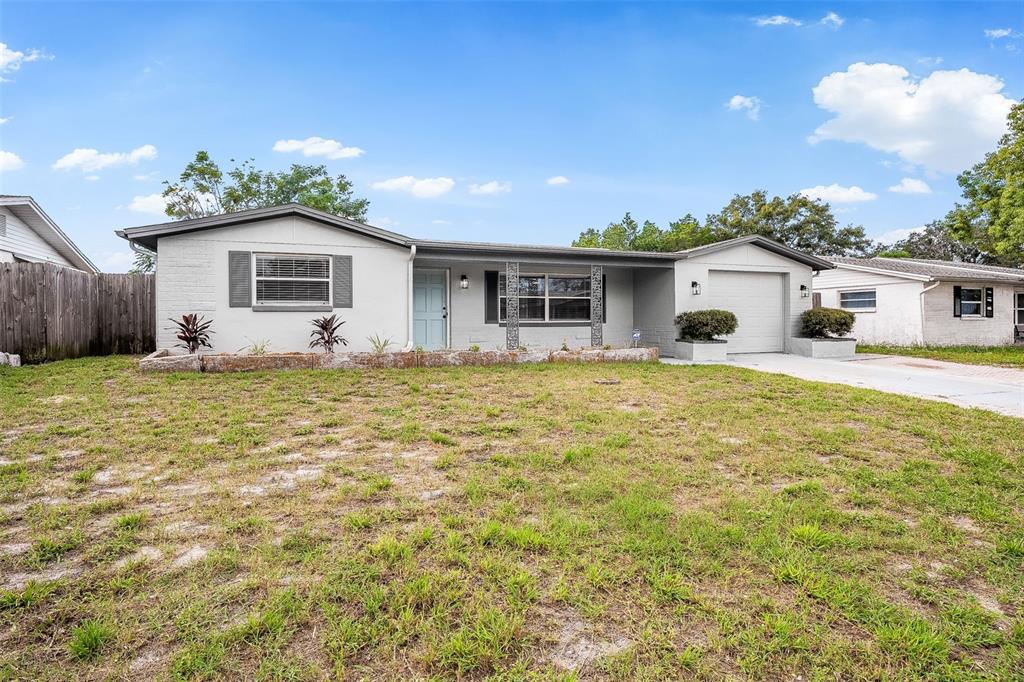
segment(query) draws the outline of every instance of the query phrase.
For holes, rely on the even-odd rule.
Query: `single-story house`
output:
[[[864,343],[907,345],[1007,345],[1015,342],[1018,325],[1024,326],[1024,270],[1012,268],[924,259],[896,258],[858,258],[828,257],[837,268],[820,272],[814,279],[815,302],[827,307],[843,308],[857,314],[852,336]]]
[[[340,331],[348,340],[348,350],[371,350],[370,336],[388,337],[400,348],[546,348],[641,344],[659,346],[666,356],[674,353],[674,316],[681,311],[711,308],[729,309],[739,317],[739,330],[730,339],[730,352],[784,352],[797,329],[799,315],[811,306],[810,287],[813,272],[834,267],[828,262],[756,235],[675,253],[645,253],[586,248],[535,246],[416,239],[295,204],[131,228],[116,232],[135,246],[156,253],[157,319],[165,321],[194,311],[212,319],[216,351],[233,352],[259,341],[268,341],[273,351],[298,351],[307,348],[313,317],[337,312],[346,323]],[[175,346],[174,332],[160,327],[156,344],[162,348]]]
[[[100,272],[97,268],[30,196],[0,195],[0,263],[23,262],[39,262],[50,263],[91,273]]]

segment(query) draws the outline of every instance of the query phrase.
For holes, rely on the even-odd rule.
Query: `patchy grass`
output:
[[[106,357],[0,371],[0,516],[0,678],[39,679],[528,679],[1015,679],[1024,663],[1024,421],[937,403],[720,366],[599,365],[197,375],[141,375],[129,358]]]
[[[1024,369],[1024,345],[1004,346],[898,346],[858,344],[857,351],[861,353],[872,353],[921,357],[967,364],[999,366]]]

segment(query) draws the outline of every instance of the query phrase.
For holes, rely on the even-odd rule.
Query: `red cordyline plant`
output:
[[[313,339],[309,344],[309,348],[316,348],[320,347],[324,349],[325,353],[333,353],[335,345],[340,344],[347,347],[347,340],[339,335],[337,331],[345,322],[339,319],[335,313],[330,316],[326,316],[312,320],[314,331],[310,333]]]
[[[208,336],[214,332],[209,331],[212,321],[205,321],[201,315],[195,314],[184,314],[180,320],[169,319],[175,326],[172,330],[177,331],[176,337],[180,342],[177,347],[186,348],[190,354],[195,354],[201,346],[212,348]]]

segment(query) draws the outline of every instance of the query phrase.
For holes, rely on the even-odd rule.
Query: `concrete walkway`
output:
[[[857,355],[855,359],[846,361],[815,359],[779,353],[730,355],[727,364],[768,372],[784,374],[808,380],[842,384],[951,403],[963,407],[974,407],[1024,419],[1024,371],[990,366],[978,366],[902,356]],[[669,364],[693,364],[665,357],[662,361]]]

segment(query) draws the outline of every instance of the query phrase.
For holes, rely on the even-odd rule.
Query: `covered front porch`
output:
[[[610,258],[604,254],[587,254],[587,258],[563,258],[528,253],[502,254],[452,251],[449,244],[444,253],[421,248],[414,261],[412,277],[411,336],[414,345],[425,350],[444,349],[550,349],[612,346],[621,348],[635,343],[652,345],[644,330],[638,340],[633,331],[651,325],[660,314],[661,326],[671,327],[674,307],[673,258],[665,257]],[[661,291],[656,291],[655,284],[664,285]]]

